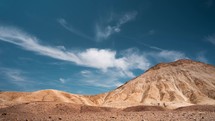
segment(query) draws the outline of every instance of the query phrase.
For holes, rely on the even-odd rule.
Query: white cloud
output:
[[[22,31],[18,29],[9,27],[0,27],[0,39],[3,41],[15,44],[16,45],[20,46],[25,49],[31,51],[35,52],[39,54],[47,56],[58,59],[68,61],[78,61],[78,58],[72,53],[68,52],[64,52],[63,50],[56,47],[56,48],[49,46],[45,46],[39,43],[39,41],[36,37],[29,35]]]
[[[109,88],[115,88],[122,85],[123,83],[119,81],[119,78],[125,78],[124,75],[125,74],[120,73],[115,69],[108,69],[107,72],[100,71],[96,71],[90,70],[92,71],[86,70],[84,70],[80,72],[80,83],[84,83],[86,85],[98,87]]]
[[[102,27],[102,26],[97,24],[96,27],[96,40],[99,41],[104,40],[102,39],[107,39],[111,34],[116,33],[120,31],[121,30],[116,28],[115,30],[115,27],[108,26],[106,27]]]
[[[59,81],[64,84],[66,81],[65,79],[61,78],[59,78]]]
[[[126,50],[125,50],[119,54],[123,57],[119,59],[116,65],[117,68],[110,68],[105,71],[99,71],[101,70],[95,71],[91,71],[87,70],[81,71],[81,74],[83,78],[82,80],[88,84],[92,86],[95,86],[107,88],[115,88],[122,85],[123,83],[119,80],[127,80],[135,77],[136,75],[133,74],[132,70],[137,69],[143,70],[147,70],[151,65],[151,64],[147,58],[148,56],[152,56],[153,55],[149,55],[139,52],[139,50],[137,49],[131,48]]]
[[[205,51],[201,51],[203,52],[199,52],[197,55],[197,58],[195,58],[199,61],[203,62],[208,63],[208,60],[205,56]]]
[[[140,41],[137,41],[138,44],[144,45],[144,46],[154,50],[161,51],[165,50],[164,49],[154,46],[150,45]]]
[[[159,52],[154,56],[156,56],[160,59],[164,59],[168,61],[175,61],[180,59],[184,59],[187,58],[184,53],[177,51],[163,50]]]
[[[133,74],[132,71],[125,71],[127,70],[131,70],[136,69],[145,70],[149,68],[152,64],[148,59],[149,58],[155,59],[156,62],[161,62],[172,61],[184,58],[187,58],[184,53],[176,51],[171,51],[165,50],[142,53],[138,51],[140,50],[133,48],[131,48],[121,52],[121,55],[124,57],[120,59],[122,60],[122,64],[116,64],[119,66],[121,70],[119,70],[119,68],[110,68],[105,71],[105,72],[100,70],[96,71],[92,70],[84,70],[80,72],[81,77],[80,81],[90,86],[102,87],[112,89],[110,88],[115,88],[123,84],[120,80],[125,80],[132,79],[130,78],[137,76]]]
[[[137,52],[132,50],[133,49],[129,49],[120,54],[118,58],[117,59],[117,55],[116,51],[111,50],[107,49],[103,49],[89,48],[91,49],[86,49],[85,51],[78,53],[77,54],[77,55],[81,61],[78,63],[81,65],[89,67],[93,67],[101,70],[104,72],[108,71],[108,69],[115,69],[122,73],[126,76],[130,77],[134,77],[133,73],[132,72],[133,69],[137,69],[146,70],[150,65],[150,64],[144,56]],[[86,71],[85,74],[88,74]]]
[[[0,27],[0,40],[7,42],[12,43],[21,47],[27,50],[32,51],[38,54],[43,55],[57,59],[72,62],[78,65],[83,66],[90,67],[98,69],[105,71],[110,68],[115,68],[121,71],[122,71],[130,76],[132,76],[131,68],[132,69],[142,69],[139,65],[144,64],[144,61],[136,62],[138,61],[131,62],[129,58],[133,56],[135,58],[139,58],[133,60],[142,60],[137,56],[141,56],[135,53],[131,56],[132,53],[125,55],[125,54],[120,57],[116,57],[116,51],[111,50],[107,49],[102,49],[92,48],[81,51],[75,52],[77,51],[72,51],[66,50],[63,46],[63,48],[58,46],[58,47],[47,46],[40,44],[38,39],[37,38],[26,33],[18,29],[10,27]],[[143,58],[145,57],[140,57]]]
[[[25,91],[31,89],[29,88],[33,89],[34,87],[31,86],[34,85],[34,82],[30,79],[27,77],[26,78],[26,73],[21,70],[17,69],[11,68],[0,67],[0,76],[4,79],[11,84],[15,85],[16,86],[21,90]]]
[[[121,30],[121,26],[132,20],[136,18],[137,12],[135,11],[131,12],[129,12],[120,17],[115,23],[112,15],[111,17],[110,15],[111,19],[107,19],[106,21],[103,21],[99,23],[97,23],[95,29],[96,27],[96,39],[97,41],[101,41],[109,38],[112,34],[117,33],[119,33]],[[114,23],[112,26],[111,23]]]
[[[89,76],[87,75],[91,74],[91,71],[87,70],[83,70],[82,72],[81,70],[81,74],[84,76]]]
[[[147,55],[144,53],[139,52],[139,50],[134,48],[129,48],[131,49],[128,49],[122,52],[122,54],[124,58],[123,58],[121,63],[122,67],[126,68],[124,69],[125,71],[127,67],[128,70],[138,69],[143,70],[147,70],[151,65],[151,64],[147,58]],[[128,75],[130,75],[130,77],[134,77],[136,75],[132,75],[134,74],[127,71],[123,72],[126,73]],[[123,63],[124,62],[126,63]]]
[[[45,46],[39,43],[39,41],[36,37],[29,35],[22,31],[18,29],[9,27],[0,27],[0,40],[7,42],[12,43],[16,45],[20,46],[25,49],[31,51],[35,52],[42,55],[48,56],[53,58],[62,60],[75,62],[79,61],[76,55],[72,53],[68,52],[66,52],[56,47],[56,48],[49,46]]]
[[[23,76],[23,72],[19,70],[15,69],[6,68],[2,68],[0,69],[1,73],[3,73],[6,78],[14,82],[27,82],[27,79]]]
[[[91,37],[76,29],[71,25],[64,19],[63,18],[59,18],[58,20],[57,18],[58,23],[67,30],[76,35],[89,40],[92,40],[92,37]]]
[[[67,49],[63,46],[57,46],[58,49],[65,51]]]
[[[90,48],[83,52],[78,53],[79,59],[83,61],[81,62],[80,63],[87,66],[92,67],[103,69],[106,70],[104,69],[110,68],[115,66],[114,61],[118,60],[116,58],[116,52],[111,50],[103,49],[99,49],[101,50],[94,48]]]
[[[18,29],[10,27],[0,27],[0,40],[14,44],[19,46],[26,50],[34,52],[38,54],[46,56],[60,60],[71,62],[77,65],[86,67],[90,67],[98,70],[93,72],[89,71],[82,71],[83,79],[89,84],[93,84],[97,86],[105,87],[109,87],[118,86],[122,84],[118,79],[124,78],[128,78],[135,77],[133,70],[137,69],[144,70],[148,69],[152,64],[148,58],[152,58],[158,60],[155,62],[168,61],[174,61],[182,58],[186,58],[185,54],[181,52],[176,51],[164,50],[158,50],[150,52],[139,52],[139,50],[131,48],[118,53],[116,51],[108,49],[103,49],[91,48],[81,51],[74,51],[68,50],[63,46],[57,46],[55,47],[41,44],[37,38],[26,33]],[[26,79],[21,77],[19,72],[15,72],[10,72],[8,77],[21,81]],[[63,83],[65,82],[65,79],[60,78],[59,81]],[[127,20],[125,18],[124,22]]]
[[[135,18],[137,14],[137,12],[135,11],[131,11],[133,12],[129,12],[123,15],[121,19],[120,17],[119,23],[118,21],[117,25],[119,27],[124,24],[134,19],[135,19]]]
[[[210,42],[215,45],[215,34],[211,35],[207,37],[206,36],[206,40]]]

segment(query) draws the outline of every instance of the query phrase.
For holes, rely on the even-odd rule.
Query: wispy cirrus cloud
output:
[[[161,48],[156,46],[150,45],[140,41],[138,41],[136,42],[142,45],[143,45],[148,48],[159,51],[163,51],[164,49]]]
[[[35,37],[30,35],[19,29],[12,27],[0,27],[0,40],[14,44],[19,46],[26,50],[32,51],[38,53],[38,54],[48,56],[57,59],[68,61],[77,62],[78,60],[77,56],[74,54],[69,52],[65,52],[62,50],[56,47],[56,48],[49,46],[45,46],[39,43],[39,40]]]
[[[14,82],[28,82],[26,78],[23,73],[25,72],[22,71],[17,69],[5,68],[0,68],[0,72],[3,74],[2,77],[4,74],[5,78],[6,78]]]
[[[150,45],[140,41],[137,41],[137,43],[138,43],[145,46],[146,47],[150,48],[151,49],[156,51],[153,51],[149,52],[148,51],[147,56],[152,56],[149,58],[153,58],[159,62],[160,61],[175,61],[179,59],[183,59],[187,58],[188,60],[188,58],[185,54],[185,53],[179,51],[173,50],[166,50],[162,48],[156,46]]]
[[[80,83],[85,83],[83,84],[96,87],[111,88],[115,88],[122,85],[123,83],[119,81],[119,78],[127,78],[123,76],[125,75],[121,73],[121,75],[117,70],[113,69],[110,69],[106,72],[100,71],[88,70],[84,70],[80,72]]]
[[[101,87],[109,87],[118,86],[122,84],[118,79],[126,78],[130,78],[135,77],[133,70],[139,69],[140,70],[147,70],[152,64],[148,58],[152,58],[156,60],[156,62],[165,61],[172,61],[183,58],[186,58],[185,54],[181,52],[177,51],[159,49],[155,51],[147,52],[141,52],[137,49],[131,48],[118,52],[114,50],[108,49],[89,48],[81,51],[69,50],[62,46],[50,46],[42,44],[36,37],[28,34],[24,32],[19,29],[12,27],[0,27],[0,40],[10,43],[14,44],[21,47],[26,50],[31,51],[38,54],[56,59],[65,61],[70,62],[79,66],[90,67],[99,71],[89,72],[86,71],[82,72],[83,76],[83,80],[84,80],[89,84],[97,83],[93,84]],[[11,78],[22,81],[24,79],[18,76],[20,74],[15,72]],[[59,79],[60,83],[65,83],[65,79],[61,78],[63,79]],[[105,80],[108,82],[103,82],[100,80]]]
[[[59,18],[58,20],[57,18],[57,22],[63,27],[67,30],[76,35],[85,39],[92,40],[93,40],[93,38],[89,36],[77,29],[76,29],[64,19],[63,18]]]
[[[95,26],[95,38],[92,37],[87,35],[81,31],[75,28],[70,24],[63,18],[61,18],[57,19],[57,22],[63,27],[67,30],[76,35],[85,39],[91,40],[95,40],[95,41],[99,42],[103,40],[107,39],[112,35],[121,31],[121,26],[122,26],[127,23],[135,19],[137,15],[137,12],[135,11],[131,11],[133,12],[128,12],[120,16],[116,17],[111,16],[107,19],[96,23]],[[155,32],[151,31],[150,34],[154,33]]]
[[[63,84],[67,81],[63,78],[59,78],[59,81]]]
[[[209,62],[205,55],[207,53],[204,51],[200,51],[202,52],[197,53],[197,55],[196,59],[199,61],[207,63]]]
[[[155,54],[156,58],[159,60],[164,59],[162,60],[169,61],[175,61],[179,59],[189,58],[187,57],[186,56],[183,52],[171,50],[163,50]]]
[[[215,34],[211,35],[210,35],[206,37],[206,41],[208,41],[213,44],[215,45]]]
[[[131,68],[135,68],[137,69],[139,68],[138,64],[143,63],[147,65],[149,65],[148,63],[144,62],[140,62],[136,63],[133,65],[131,65],[127,55],[121,55],[121,57],[117,57],[117,52],[113,50],[107,49],[103,49],[91,48],[81,51],[75,51],[67,50],[64,48],[55,47],[51,46],[46,46],[40,43],[40,42],[37,38],[26,33],[16,28],[10,27],[0,27],[0,40],[14,44],[19,46],[26,50],[34,52],[38,54],[46,56],[57,59],[71,62],[81,66],[89,67],[99,69],[105,71],[110,68],[115,68],[129,75],[126,76],[132,76],[132,73],[130,69],[130,66],[134,66]]]
[[[14,85],[20,89],[18,90],[22,90],[25,91],[33,89],[32,85],[35,83],[31,80],[31,79],[27,77],[25,72],[19,69],[11,68],[0,67],[0,76],[4,79],[8,81],[9,83]],[[31,88],[31,89],[28,88],[32,87]],[[2,83],[4,82],[0,82]],[[0,85],[1,87],[1,84]]]
[[[130,21],[135,19],[137,15],[137,12],[135,11],[131,12],[126,13],[119,18],[113,18],[113,16],[111,16],[110,15],[111,19],[109,19],[102,21],[98,22],[95,27],[96,29],[95,28],[96,32],[95,30],[96,35],[96,39],[98,42],[109,38],[112,35],[116,33],[119,33],[121,30],[121,26],[129,22]],[[118,20],[115,20],[116,19]]]

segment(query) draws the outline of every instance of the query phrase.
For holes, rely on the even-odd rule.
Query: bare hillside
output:
[[[142,105],[161,106],[169,108],[175,108],[183,106],[187,106],[195,104],[208,105],[215,105],[215,67],[211,65],[206,64],[189,60],[179,60],[171,63],[162,63],[155,66],[150,69],[143,74],[137,77],[118,88],[101,96],[103,100],[99,99],[102,106],[119,107],[129,107],[131,106]]]
[[[190,60],[177,60],[179,61],[168,63],[162,63],[155,66],[151,68],[143,74],[129,81],[125,84],[112,91],[103,94],[88,96],[72,94],[55,90],[43,90],[35,92],[0,92],[0,107],[7,107],[13,105],[29,102],[41,101],[62,102],[92,106],[98,106],[120,108],[124,108],[128,107],[141,105],[152,106],[159,106],[171,109],[185,106],[196,105],[215,105],[215,68],[214,66]]]

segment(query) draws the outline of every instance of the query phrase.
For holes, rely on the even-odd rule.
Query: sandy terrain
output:
[[[60,121],[58,120],[67,121],[84,121],[82,120],[91,121],[147,121],[174,121],[172,120],[179,121],[214,121],[215,117],[215,106],[198,106],[186,107],[178,109],[173,110],[165,109],[161,107],[147,106],[143,106],[129,107],[125,109],[121,109],[107,108],[87,106],[68,103],[46,102],[33,102],[31,103],[27,103],[16,105],[9,107],[0,109],[0,121],[7,121],[11,120],[16,121]]]
[[[215,117],[215,113],[213,112],[156,112],[148,111],[146,112],[137,112],[139,113],[133,112],[126,112],[112,113],[108,112],[98,113],[76,113],[61,115],[41,114],[37,115],[29,114],[13,114],[11,113],[6,115],[0,116],[0,120],[3,121],[60,121],[58,120],[67,121],[214,121]],[[19,115],[24,115],[22,116]]]

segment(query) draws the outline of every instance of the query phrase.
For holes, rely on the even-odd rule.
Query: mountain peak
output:
[[[175,62],[170,62],[169,64],[174,66],[175,65],[189,64],[193,64],[202,63],[202,62],[195,61],[188,59],[178,59],[180,60],[176,60]]]
[[[143,74],[129,81],[115,90],[110,92],[105,96],[105,100],[103,105],[108,106],[118,106],[125,107],[137,105],[148,105],[161,106],[165,107],[172,108],[191,105],[196,104],[215,104],[215,78],[214,80],[215,74],[215,67],[199,62],[186,59],[181,59],[183,60],[178,60],[174,62],[166,63],[162,63],[158,64],[151,68]]]
[[[202,63],[200,62],[195,61],[188,59],[181,59],[173,62],[165,63],[160,63],[150,68],[149,70],[155,70],[166,67],[171,66],[176,66],[188,64],[193,64]]]
[[[171,62],[173,63],[177,62],[184,63],[188,63],[197,62],[190,59],[178,59],[180,60],[176,60],[175,62]]]

